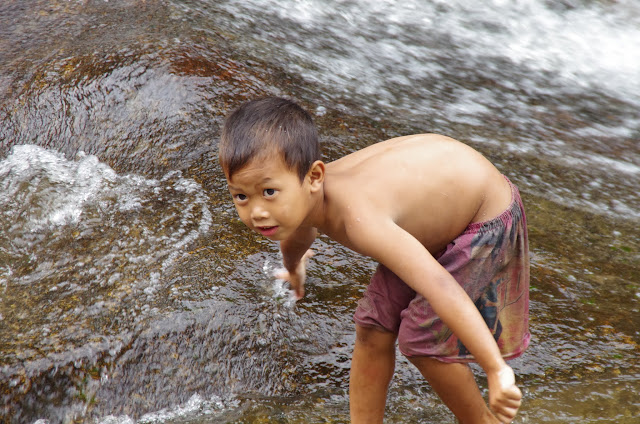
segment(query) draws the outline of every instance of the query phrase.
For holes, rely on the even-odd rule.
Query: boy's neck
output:
[[[324,185],[319,191],[312,193],[311,192],[310,205],[307,216],[303,225],[307,225],[315,228],[322,232],[322,229],[327,225],[326,204]]]

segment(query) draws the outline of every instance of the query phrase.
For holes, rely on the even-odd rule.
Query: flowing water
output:
[[[294,305],[285,287],[270,276],[279,265],[277,246],[249,232],[235,216],[216,157],[220,127],[225,114],[247,99],[266,94],[292,96],[315,115],[327,161],[394,135],[433,131],[456,137],[481,151],[520,186],[528,214],[532,255],[531,348],[513,363],[525,399],[517,423],[640,423],[640,230],[640,5],[634,0],[487,1],[455,0],[281,0],[206,1],[186,0],[7,0],[0,6],[0,418],[10,423],[265,423],[348,423],[348,371],[354,338],[351,315],[375,265],[321,236],[310,268],[307,297]],[[447,423],[455,420],[407,361],[400,357],[389,395],[386,423]],[[481,372],[475,367],[480,386],[487,388]]]

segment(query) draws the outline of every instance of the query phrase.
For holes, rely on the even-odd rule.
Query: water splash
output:
[[[136,421],[127,415],[117,416],[112,415],[96,420],[96,424],[152,424],[172,422],[183,422],[195,418],[199,420],[205,419],[211,419],[230,409],[238,407],[239,402],[232,398],[226,400],[216,395],[210,399],[206,399],[195,393],[184,405],[180,405],[174,408],[166,408],[159,411],[146,414],[141,417]]]
[[[116,173],[106,165],[99,162],[95,156],[78,155],[78,160],[74,162],[67,161],[64,156],[54,151],[49,151],[37,146],[29,145],[19,145],[13,147],[11,154],[4,160],[0,162],[0,206],[3,221],[19,223],[23,231],[29,232],[43,230],[49,227],[78,223],[83,209],[88,202],[96,199],[100,192],[104,197],[109,196],[110,187],[116,183],[117,177]],[[135,209],[135,200],[126,195],[124,200],[120,205],[121,209]]]
[[[70,161],[58,152],[31,145],[17,145],[0,164],[0,225],[4,230],[0,236],[0,288],[4,288],[0,311],[0,317],[5,325],[18,329],[30,323],[31,332],[7,341],[3,356],[8,357],[21,352],[22,360],[60,349],[62,340],[70,344],[69,349],[84,344],[87,337],[96,338],[95,322],[103,319],[133,321],[152,312],[150,305],[157,299],[161,276],[180,258],[187,254],[187,248],[199,237],[207,233],[213,221],[204,191],[195,181],[182,177],[179,172],[171,172],[159,179],[151,179],[136,175],[120,175],[94,156],[82,154]],[[104,336],[120,330],[111,323],[101,330]],[[33,340],[41,352],[18,347]],[[27,301],[20,298],[23,288],[28,289],[31,295]]]
[[[266,276],[274,282],[271,288],[273,298],[282,302],[285,307],[292,308],[295,306],[297,300],[293,291],[289,289],[286,281],[282,279],[277,278],[278,274],[286,270],[281,260],[277,263],[268,258],[266,258],[262,270],[265,276]]]

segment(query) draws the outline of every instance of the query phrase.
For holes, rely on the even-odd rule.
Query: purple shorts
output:
[[[473,300],[493,335],[504,358],[511,359],[521,355],[528,346],[530,338],[528,327],[529,299],[529,260],[526,218],[518,189],[510,182],[512,193],[512,202],[508,209],[499,216],[487,222],[472,223],[435,258],[456,280]],[[367,327],[376,327],[398,334],[399,349],[406,356],[426,356],[446,362],[472,362],[474,357],[435,313],[426,299],[415,292],[386,267],[380,264],[356,310],[354,317],[356,324]]]

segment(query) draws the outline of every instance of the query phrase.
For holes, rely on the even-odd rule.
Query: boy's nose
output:
[[[258,220],[265,219],[269,217],[268,211],[261,206],[257,205],[252,208],[251,213],[251,218],[254,220]]]

